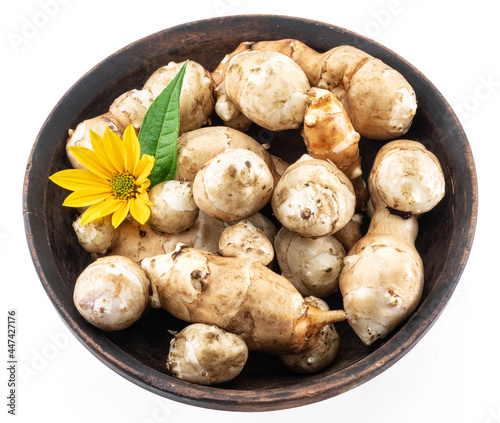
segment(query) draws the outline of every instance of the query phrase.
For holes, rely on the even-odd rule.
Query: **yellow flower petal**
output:
[[[73,207],[83,207],[91,205],[103,200],[110,195],[109,191],[102,190],[88,189],[84,189],[71,193],[64,201],[62,206]]]
[[[137,220],[140,224],[145,224],[149,218],[151,212],[149,207],[145,204],[144,200],[140,197],[136,198],[130,198],[130,212],[136,221]]]
[[[108,169],[113,173],[117,173],[118,172],[113,164],[109,159],[107,155],[106,151],[104,147],[104,138],[92,130],[90,130],[90,136],[92,148],[98,157],[101,163]]]
[[[98,203],[92,205],[88,207],[82,215],[81,217],[81,221],[80,222],[82,226],[95,220],[101,217],[101,206],[102,202],[98,202]]]
[[[111,193],[111,189],[109,181],[87,170],[77,169],[67,169],[54,174],[49,177],[51,181],[64,188],[73,191],[75,191],[86,188],[100,188],[104,189],[107,188]]]
[[[151,212],[149,208],[152,204],[149,199],[147,190],[150,186],[149,176],[154,166],[155,159],[152,155],[140,155],[140,144],[134,128],[131,124],[124,132],[123,140],[115,133],[106,126],[104,137],[91,130],[90,134],[92,149],[81,147],[69,147],[76,159],[88,170],[72,169],[59,172],[49,177],[55,183],[74,192],[65,199],[63,205],[71,207],[88,207],[82,216],[82,225],[108,215],[112,215],[112,223],[115,228],[119,226],[127,216],[129,212],[140,224],[144,224],[149,218]]]
[[[123,142],[118,135],[106,127],[103,139],[105,139],[103,143],[106,155],[118,173],[124,173],[127,171],[126,166],[126,153]]]
[[[119,206],[115,212],[113,213],[112,220],[113,227],[116,228],[121,224],[128,214],[129,210],[129,201],[123,201]]]
[[[130,125],[124,130],[123,141],[125,144],[125,148],[127,152],[127,161],[126,165],[127,169],[130,173],[133,173],[136,164],[140,158],[140,144],[133,126],[134,125]]]
[[[94,220],[107,216],[114,212],[120,205],[123,202],[111,196],[100,202],[94,204],[88,207],[86,211],[82,215],[81,220],[81,224],[83,225]]]
[[[108,169],[100,162],[99,158],[93,150],[83,147],[69,147],[69,150],[78,161],[81,164],[90,171],[100,176],[105,179],[111,179],[113,176],[113,169]]]
[[[105,216],[114,213],[120,206],[124,200],[121,200],[113,196],[106,199],[101,206],[102,210],[102,216]]]
[[[134,169],[134,173],[133,174],[136,179],[136,185],[141,185],[151,172],[154,166],[155,160],[154,156],[144,154],[140,159],[136,165]]]

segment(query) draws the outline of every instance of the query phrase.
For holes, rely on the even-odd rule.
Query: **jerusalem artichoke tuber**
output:
[[[252,121],[261,126],[270,130],[282,130],[298,128],[302,124],[306,105],[306,93],[310,86],[306,76],[302,70],[293,60],[277,52],[265,51],[242,51],[229,57],[224,65],[221,86],[217,88],[221,92],[216,109],[224,121],[234,119],[239,111]],[[221,102],[227,106],[222,107]]]
[[[236,377],[242,370],[248,358],[248,349],[246,344],[240,336],[226,331],[214,325],[195,323],[186,327],[174,336],[171,342],[166,367],[176,378],[204,385],[209,385],[228,381]]]
[[[290,57],[301,67],[308,77],[311,86],[329,90],[342,102],[356,131],[362,136],[367,138],[385,140],[396,138],[403,135],[408,131],[417,107],[415,92],[406,79],[398,72],[380,60],[352,46],[345,45],[336,47],[324,53],[319,53],[298,40],[290,39],[257,42],[249,47],[254,51],[277,51]]]
[[[274,179],[271,171],[266,164],[258,155],[247,149],[229,149],[216,156],[202,167],[196,175],[193,185],[193,197],[198,207],[204,212],[223,221],[230,222],[246,218],[258,212],[270,199],[274,185]]]
[[[272,271],[260,262],[248,259],[223,257],[180,245],[173,253],[142,260],[141,264],[158,295],[159,301],[162,307],[178,318],[188,322],[214,324],[230,332],[240,335],[246,342],[250,350],[258,350],[274,354],[297,353],[308,349],[316,339],[314,335],[325,325],[346,319],[343,310],[324,311],[308,305],[300,294],[288,280]]]
[[[431,210],[444,195],[444,184],[435,183],[443,180],[442,171],[434,155],[419,143],[407,140],[399,140],[388,143],[380,150],[375,159],[368,182],[369,190],[374,211],[367,234],[354,245],[345,259],[339,283],[349,324],[365,344],[370,345],[376,340],[385,337],[407,317],[417,306],[421,297],[424,280],[424,270],[422,260],[415,247],[418,228],[417,217],[420,212]],[[409,213],[404,210],[404,206],[408,199],[418,199],[418,212]],[[394,213],[383,200],[390,193],[389,197],[398,199],[391,206],[397,210],[405,213]],[[407,169],[396,180],[393,176],[403,169]]]
[[[318,159],[314,159],[308,155],[303,155],[300,159],[287,168],[274,190],[271,202],[274,214],[281,224],[290,230],[306,237],[315,237],[333,234],[347,224],[354,214],[356,200],[352,183],[333,163]]]

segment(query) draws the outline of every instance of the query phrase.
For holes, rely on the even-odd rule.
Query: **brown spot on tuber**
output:
[[[227,172],[230,177],[235,177],[237,173],[237,170],[234,165],[231,164],[227,169]]]
[[[311,218],[312,214],[311,210],[307,208],[303,210],[301,210],[300,214],[301,218],[305,220],[309,220]]]
[[[407,220],[411,218],[412,217],[412,213],[411,212],[407,212],[396,210],[388,206],[387,207],[387,208],[390,213],[390,214],[399,216],[400,217],[405,220]]]
[[[190,277],[191,275],[191,278],[198,281],[202,283],[202,285],[205,284],[210,276],[210,272],[203,272],[203,271],[199,269],[195,269],[197,270],[192,271]]]

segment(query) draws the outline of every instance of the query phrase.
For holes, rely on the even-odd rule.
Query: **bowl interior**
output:
[[[81,342],[104,363],[128,379],[160,395],[187,403],[211,408],[235,410],[269,410],[303,405],[337,395],[370,379],[402,357],[425,333],[440,314],[459,280],[471,247],[477,211],[477,189],[473,158],[464,133],[452,110],[433,85],[409,63],[377,43],[334,26],[302,19],[279,16],[233,16],[190,23],[159,32],[126,47],[100,63],[77,82],[57,104],[41,130],[34,146],[27,170],[24,191],[24,206],[26,233],[34,264],[48,295],[63,319]],[[76,311],[72,299],[74,282],[79,274],[91,261],[73,235],[71,224],[76,216],[75,210],[60,206],[68,193],[48,181],[48,176],[70,166],[65,153],[66,132],[83,120],[106,112],[113,100],[127,90],[140,87],[155,70],[171,61],[195,60],[212,72],[222,58],[242,41],[255,41],[295,37],[320,52],[344,44],[354,45],[381,59],[402,73],[416,91],[419,108],[407,138],[420,141],[439,158],[446,176],[446,196],[436,208],[420,218],[417,245],[425,266],[425,286],[420,306],[391,336],[370,347],[364,346],[345,321],[336,325],[341,341],[339,354],[332,367],[313,375],[298,375],[285,370],[275,357],[253,352],[241,375],[233,381],[213,387],[195,385],[172,378],[165,369],[165,361],[171,336],[168,330],[178,330],[186,325],[161,310],[149,310],[141,320],[128,329],[113,333],[104,333],[87,323]],[[271,132],[253,125],[249,133],[261,143],[270,142],[272,153],[292,162],[306,151],[298,131]],[[364,175],[368,174],[373,158],[383,142],[363,139],[360,144]],[[342,307],[341,295],[335,294],[328,299],[332,306]],[[215,116],[212,124],[219,123]]]

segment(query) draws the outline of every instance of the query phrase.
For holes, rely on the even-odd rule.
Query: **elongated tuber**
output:
[[[361,158],[358,145],[360,135],[354,129],[344,108],[338,99],[328,90],[317,88],[312,88],[307,92],[308,104],[304,118],[303,137],[309,156],[333,162],[351,181],[355,190],[357,201],[357,209],[361,210],[368,197],[366,187],[362,179]]]
[[[214,324],[230,332],[240,335],[246,342],[250,350],[258,350],[275,354],[293,353],[307,350],[315,339],[314,335],[325,325],[346,319],[343,310],[324,311],[308,305],[300,294],[288,280],[272,271],[257,261],[239,258],[223,257],[180,245],[173,253],[143,260],[141,264],[158,294],[161,307],[180,319],[188,322]]]
[[[422,294],[424,279],[424,270],[422,261],[415,247],[415,242],[418,231],[417,212],[411,213],[398,209],[399,205],[406,203],[407,199],[422,198],[420,193],[425,192],[426,204],[420,203],[417,210],[426,211],[437,204],[444,194],[444,184],[434,182],[443,179],[442,171],[434,155],[417,142],[405,140],[389,142],[377,154],[369,178],[368,185],[374,212],[367,234],[353,246],[345,260],[339,283],[349,324],[365,344],[370,345],[379,338],[383,338],[393,330],[417,307]],[[392,203],[397,213],[384,202],[383,197],[387,197],[386,189],[390,190],[391,197],[400,200]],[[409,169],[400,175],[404,180],[404,184],[394,177],[395,173],[394,169]]]
[[[329,90],[341,101],[346,110],[355,129],[362,136],[367,138],[385,140],[396,138],[405,134],[410,126],[417,107],[415,92],[406,79],[398,72],[380,60],[352,46],[345,45],[336,47],[324,53],[319,53],[298,40],[290,39],[257,42],[249,47],[253,50],[265,50],[276,51],[291,57],[305,72],[312,86]]]
[[[345,110],[340,102],[330,91],[313,87],[307,92],[308,104],[305,114],[303,132],[305,144],[309,155],[315,158],[332,161],[351,180],[361,176],[362,172],[358,144],[360,138],[359,134],[355,131]]]

